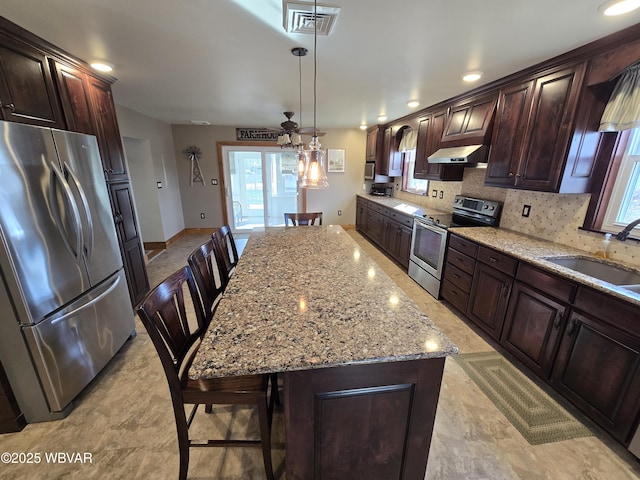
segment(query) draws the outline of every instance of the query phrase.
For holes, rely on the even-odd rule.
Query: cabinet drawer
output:
[[[452,265],[467,273],[472,275],[474,271],[475,261],[473,258],[452,248],[449,247],[447,257],[447,264]]]
[[[413,226],[413,217],[402,214],[394,210],[389,210],[388,212],[388,216],[398,222],[404,225],[412,228]]]
[[[444,278],[452,283],[465,292],[468,293],[470,292],[472,281],[472,275],[469,274],[451,264],[447,264],[445,270],[444,274]]]
[[[521,263],[518,268],[517,279],[522,281],[532,286],[538,290],[565,302],[571,302],[575,294],[577,288],[576,284],[568,280],[538,269],[526,263]]]
[[[369,201],[368,206],[369,209],[378,212],[382,214],[387,215],[387,207],[384,206],[375,202]]]
[[[473,258],[475,258],[477,254],[478,246],[477,244],[469,240],[467,240],[453,234],[450,234],[449,241],[449,246]]]
[[[465,292],[452,283],[445,279],[442,284],[441,291],[441,296],[448,301],[457,309],[462,312],[466,311],[469,298],[469,294]]]
[[[478,250],[477,259],[493,268],[509,275],[513,275],[515,274],[518,261],[510,256],[500,253],[492,249],[480,246]]]

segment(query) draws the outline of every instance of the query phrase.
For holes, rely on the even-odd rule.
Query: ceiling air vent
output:
[[[284,28],[289,33],[314,34],[314,3],[304,3],[286,2],[284,10]],[[340,8],[332,5],[325,5],[317,4],[317,35],[329,35],[335,25]]]

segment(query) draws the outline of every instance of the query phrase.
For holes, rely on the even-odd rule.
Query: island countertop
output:
[[[433,358],[456,354],[458,349],[340,226],[270,228],[252,233],[189,371],[189,376],[194,379],[237,375],[305,370],[336,366]]]

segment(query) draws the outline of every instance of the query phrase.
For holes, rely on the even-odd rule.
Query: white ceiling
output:
[[[282,24],[283,0],[1,0],[0,15],[84,60],[103,59],[115,65],[114,76],[118,78],[113,88],[116,103],[165,122],[178,124],[201,119],[216,125],[243,127],[276,127],[285,119],[281,112],[288,110],[297,112],[293,120],[310,127],[313,115],[313,36],[286,33]],[[378,114],[386,114],[390,120],[412,113],[405,102],[418,98],[422,108],[474,88],[460,79],[463,71],[482,70],[485,75],[479,84],[494,80],[639,22],[640,10],[622,17],[604,17],[596,10],[603,0],[338,0],[325,2],[342,7],[332,35],[317,37],[317,128],[340,128],[377,123]],[[300,122],[298,59],[289,52],[294,46],[308,47],[310,54],[302,58],[303,92],[302,122]]]

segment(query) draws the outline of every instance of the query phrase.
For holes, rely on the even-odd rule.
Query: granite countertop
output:
[[[578,256],[588,258],[597,258],[588,252],[501,228],[487,227],[454,227],[449,229],[450,232],[478,243],[510,255],[540,268],[560,275],[564,277],[634,304],[640,307],[640,294],[631,291],[580,273],[568,268],[553,263],[545,259],[545,257],[567,257]],[[621,262],[598,259],[598,260],[628,269],[637,273],[638,269]]]
[[[358,194],[356,195],[368,200],[396,210],[402,213],[413,216],[413,215],[417,215],[421,216],[428,213],[447,213],[428,208],[392,197],[379,196],[368,194]]]
[[[456,354],[458,349],[340,226],[269,228],[262,232],[252,233],[189,371],[190,378],[209,378],[225,376],[303,370],[352,364],[397,361],[441,357]]]

